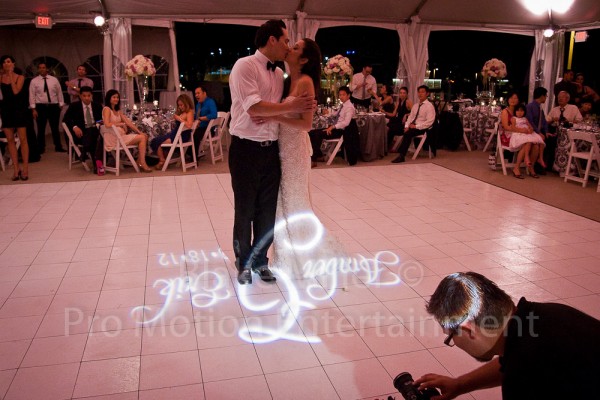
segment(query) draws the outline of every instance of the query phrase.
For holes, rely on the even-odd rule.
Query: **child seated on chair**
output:
[[[543,151],[545,144],[544,140],[537,134],[535,132],[533,127],[525,116],[526,114],[526,106],[520,102],[515,108],[515,115],[511,119],[511,124],[513,127],[513,133],[510,139],[510,147],[517,149],[527,143],[531,143],[531,150],[525,152],[525,162],[528,168],[532,169],[533,162],[531,160],[531,156],[533,156],[544,167],[543,162]]]
[[[182,131],[181,136],[182,142],[187,142],[190,140],[192,131],[191,130],[194,120],[194,108],[192,100],[188,95],[182,94],[177,99],[177,110],[174,116],[175,124],[174,128],[169,133],[155,138],[151,141],[150,146],[154,152],[159,156],[159,162],[155,167],[156,170],[160,170],[163,168],[166,158],[161,145],[173,143],[181,123],[183,123],[186,129]]]

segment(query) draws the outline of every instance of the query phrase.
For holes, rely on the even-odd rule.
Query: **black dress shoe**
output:
[[[242,285],[250,284],[252,283],[252,279],[251,272],[249,269],[245,269],[240,272],[238,272],[238,276],[237,279],[239,284]]]
[[[68,151],[61,147],[59,148],[55,148],[55,152],[61,153],[65,153]]]
[[[399,155],[398,157],[393,160],[392,159],[392,163],[401,163],[405,162],[405,156],[403,155]]]
[[[262,281],[267,282],[275,282],[276,278],[268,268],[268,267],[264,266],[262,267],[251,270],[256,273],[257,273]]]

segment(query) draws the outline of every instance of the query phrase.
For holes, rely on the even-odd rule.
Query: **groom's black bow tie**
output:
[[[277,66],[277,64],[275,63],[271,63],[273,62],[268,61],[266,66],[267,68],[267,70],[275,71],[275,70]]]

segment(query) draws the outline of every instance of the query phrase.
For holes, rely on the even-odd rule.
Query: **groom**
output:
[[[255,37],[255,45],[258,49],[254,54],[240,59],[233,66],[229,79],[229,84],[232,97],[230,131],[232,139],[229,151],[229,166],[234,197],[234,212],[233,245],[238,273],[238,282],[243,285],[252,283],[252,270],[265,282],[275,282],[275,278],[268,267],[267,251],[272,243],[278,192],[281,174],[278,143],[279,124],[268,117],[291,113],[302,113],[316,108],[316,101],[306,94],[281,104],[284,82],[283,71],[274,64],[285,59],[289,51],[289,41],[287,29],[282,20],[269,20],[259,27]]]

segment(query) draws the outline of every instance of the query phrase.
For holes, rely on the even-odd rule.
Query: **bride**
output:
[[[278,198],[273,246],[273,266],[294,277],[300,278],[317,263],[326,263],[328,259],[345,255],[343,248],[333,237],[328,235],[313,211],[309,191],[309,180],[311,169],[311,147],[308,131],[312,128],[313,115],[311,111],[301,114],[290,114],[274,118],[280,123],[279,142],[279,151],[282,172]],[[321,65],[321,53],[317,43],[307,37],[298,41],[289,52],[286,58],[290,74],[284,83],[284,102],[304,93],[314,96],[318,93],[320,87]]]

